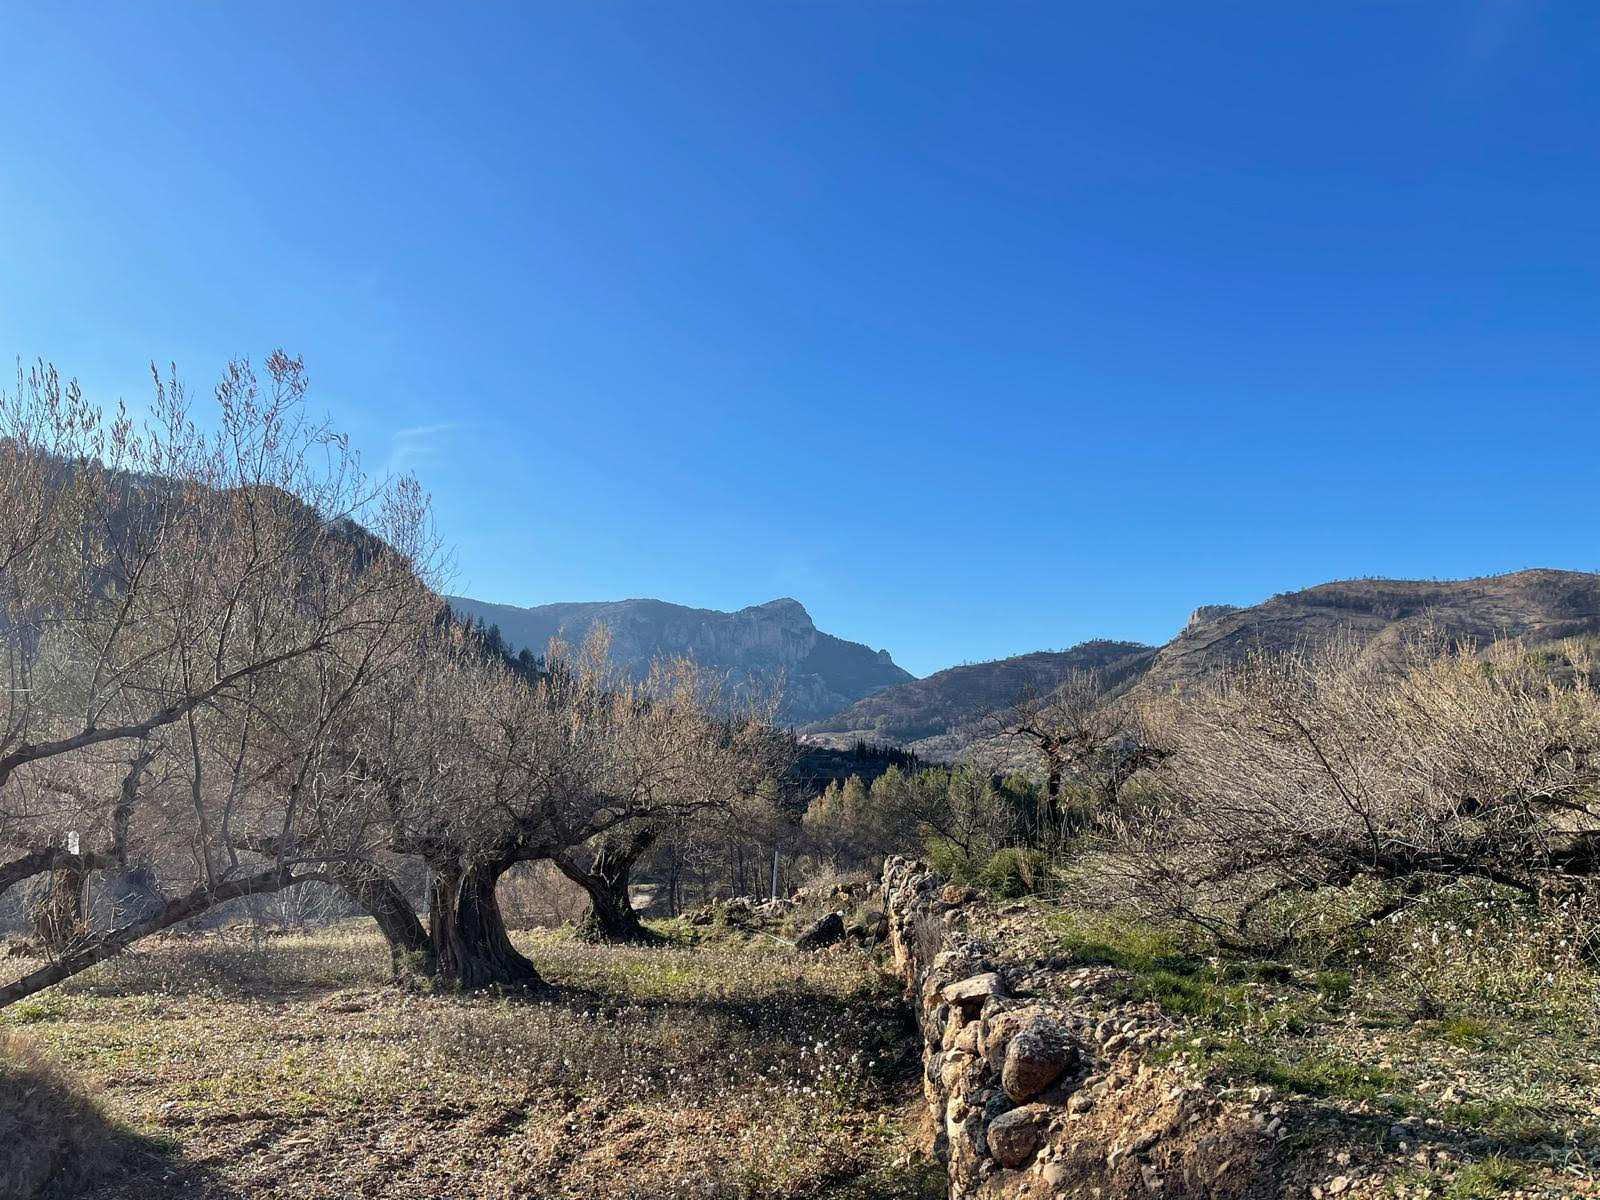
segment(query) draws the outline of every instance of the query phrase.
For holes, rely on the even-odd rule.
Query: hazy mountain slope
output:
[[[1194,622],[1163,648],[1140,686],[1147,689],[1181,688],[1230,663],[1238,662],[1257,646],[1272,651],[1315,646],[1346,633],[1362,641],[1372,654],[1393,655],[1430,625],[1449,637],[1486,643],[1503,634],[1542,644],[1573,636],[1600,636],[1600,574],[1541,569],[1460,581],[1359,580],[1330,583],[1276,596],[1254,607],[1228,610],[1219,606],[1220,614]]]
[[[1053,690],[1074,670],[1100,670],[1115,684],[1138,677],[1154,659],[1156,649],[1136,643],[1097,640],[1058,652],[1036,652],[997,661],[956,666],[919,680],[884,689],[830,717],[805,727],[807,740],[842,746],[859,738],[902,745],[934,758],[951,752],[950,737],[991,711],[1007,708],[1026,687],[1045,694]]]
[[[649,599],[591,603],[565,603],[526,608],[494,604],[463,597],[449,597],[452,607],[466,618],[497,626],[512,649],[529,648],[540,654],[554,636],[578,643],[599,623],[610,629],[614,659],[635,675],[644,672],[656,656],[687,656],[724,676],[734,694],[767,693],[781,681],[783,689],[782,721],[799,724],[839,710],[875,691],[915,678],[893,663],[889,654],[818,631],[802,604],[787,597],[731,613],[686,607]]]

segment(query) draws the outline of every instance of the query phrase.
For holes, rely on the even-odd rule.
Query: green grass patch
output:
[[[1321,1098],[1335,1098],[1360,1101],[1376,1101],[1381,1094],[1394,1092],[1402,1083],[1392,1071],[1338,1060],[1314,1054],[1293,1057],[1277,1055],[1261,1048],[1238,1046],[1222,1055],[1224,1067],[1229,1073],[1271,1086],[1283,1092]]]
[[[54,1020],[64,1016],[66,1005],[60,993],[48,992],[16,1002],[0,1014],[0,1021],[14,1025],[26,1025]]]
[[[1464,1016],[1456,1016],[1447,1019],[1440,1024],[1437,1035],[1451,1045],[1467,1049],[1487,1049],[1494,1044],[1493,1029],[1488,1023],[1478,1019]]]
[[[1445,1200],[1488,1200],[1520,1187],[1528,1181],[1530,1172],[1522,1165],[1501,1156],[1495,1155],[1471,1163],[1462,1168],[1444,1190]]]
[[[1169,970],[1182,969],[1191,959],[1175,931],[1121,920],[1111,915],[1063,912],[1052,915],[1052,923],[1059,931],[1058,950],[1078,962],[1107,964],[1138,973],[1160,969]]]
[[[1559,1139],[1559,1131],[1547,1112],[1535,1106],[1508,1099],[1488,1101],[1469,1101],[1445,1106],[1437,1111],[1439,1119],[1451,1125],[1475,1131],[1507,1146],[1519,1146]]]
[[[1201,954],[1172,930],[1123,921],[1108,916],[1068,912],[1055,915],[1059,951],[1077,962],[1112,965],[1130,973],[1126,990],[1129,998],[1154,1000],[1166,1011],[1208,1026],[1231,1029],[1258,1027],[1303,1033],[1324,1016],[1336,1012],[1350,996],[1350,978],[1347,973],[1326,971],[1303,981],[1293,966],[1271,959],[1253,959]]]

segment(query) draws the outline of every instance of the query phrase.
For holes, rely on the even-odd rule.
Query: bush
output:
[[[1040,892],[1049,878],[1048,861],[1042,852],[1020,848],[1005,848],[995,853],[977,873],[976,883],[992,894],[1006,898],[1015,898]]]
[[[974,883],[981,865],[954,843],[945,839],[931,838],[924,844],[925,855],[932,870],[947,881],[958,883]]]

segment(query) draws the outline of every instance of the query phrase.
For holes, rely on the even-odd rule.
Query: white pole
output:
[[[773,858],[771,882],[771,894],[770,898],[774,900],[778,899],[779,848],[775,845],[774,849]]]

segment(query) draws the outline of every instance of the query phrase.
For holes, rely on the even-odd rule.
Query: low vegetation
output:
[[[797,958],[784,946],[732,938],[691,947],[597,947],[558,933],[529,935],[521,949],[537,958],[554,989],[540,1000],[410,993],[388,986],[386,946],[369,928],[342,928],[263,939],[240,933],[149,942],[137,961],[118,959],[0,1017],[4,1037],[23,1037],[104,1099],[108,1114],[128,1130],[171,1149],[83,1196],[334,1196],[363,1195],[803,1197],[941,1196],[943,1175],[915,1149],[906,1125],[919,1068],[896,990],[865,955],[846,953]],[[98,1127],[75,1119],[50,1129]]]

